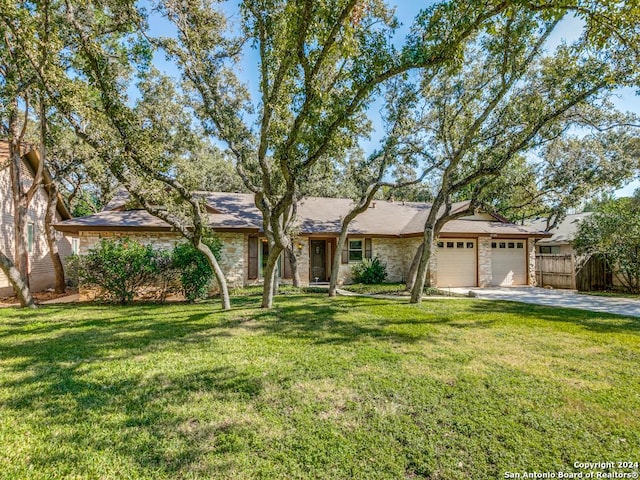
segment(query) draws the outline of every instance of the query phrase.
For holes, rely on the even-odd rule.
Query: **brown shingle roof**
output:
[[[350,226],[349,233],[353,235],[402,236],[421,235],[431,205],[424,203],[409,203],[382,201],[375,201],[369,209],[355,219]],[[208,204],[220,213],[209,213],[210,226],[215,230],[262,231],[262,215],[255,205],[253,194],[214,192],[202,192]],[[318,234],[337,235],[340,231],[341,221],[353,205],[353,201],[349,199],[307,197],[300,202],[298,208],[298,222],[300,234]],[[109,206],[110,210],[94,215],[63,222],[56,228],[67,231],[119,229],[130,230],[140,229],[155,230],[170,229],[169,225],[141,210],[119,211],[116,202],[111,202]],[[500,221],[459,219],[448,222],[443,229],[442,234],[514,235],[539,237],[547,235],[532,228],[518,226]],[[453,212],[467,207],[469,202],[460,202],[453,205]],[[126,198],[117,196],[125,204]]]

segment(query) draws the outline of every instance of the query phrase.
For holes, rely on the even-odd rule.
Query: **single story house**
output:
[[[55,283],[55,275],[49,252],[45,234],[45,215],[49,193],[44,186],[40,186],[32,199],[27,213],[28,219],[27,228],[29,261],[28,266],[29,283],[32,291],[40,291],[53,287]],[[9,147],[7,141],[0,141],[0,251],[13,260],[15,253],[14,220],[11,179],[8,160],[9,156]],[[22,170],[23,188],[28,189],[32,183],[39,164],[39,157],[33,149],[23,154],[21,166]],[[58,247],[60,255],[63,259],[71,253],[72,246],[70,237],[58,234]],[[60,195],[58,194],[56,219],[59,221],[71,219],[71,215]],[[14,294],[13,289],[4,273],[0,270],[0,296],[9,296]],[[44,184],[50,183],[51,179],[46,169],[44,175]]]
[[[495,215],[478,211],[472,215],[448,222],[439,236],[430,271],[432,283],[441,287],[507,285],[535,285],[535,245],[538,240],[550,236],[533,228],[515,225]],[[352,222],[346,247],[341,253],[340,280],[345,283],[351,282],[351,267],[366,257],[378,257],[387,265],[388,281],[404,281],[422,237],[424,224],[430,209],[430,204],[386,201],[373,201],[369,209]],[[269,247],[262,230],[262,214],[255,206],[253,194],[202,192],[206,200],[210,225],[222,241],[221,266],[231,286],[240,286],[260,282]],[[293,243],[293,253],[297,259],[301,281],[305,284],[328,281],[331,273],[331,259],[336,247],[342,220],[353,204],[349,199],[309,197],[302,200],[298,207],[298,234]],[[60,231],[78,238],[80,255],[93,247],[102,237],[127,236],[160,248],[171,248],[182,239],[167,223],[140,209],[128,209],[126,195],[117,195],[103,211],[94,215],[64,221],[55,226]],[[284,279],[292,277],[289,261],[281,259],[279,273]],[[454,205],[454,212],[467,207],[466,201]]]

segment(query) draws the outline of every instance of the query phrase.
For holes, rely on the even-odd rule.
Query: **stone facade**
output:
[[[163,250],[172,250],[177,244],[186,241],[178,233],[170,232],[103,232],[81,231],[79,235],[80,240],[79,251],[79,255],[85,255],[98,244],[101,239],[129,238],[146,245],[152,245],[154,249]]]
[[[220,256],[220,266],[225,275],[229,288],[233,288],[242,287],[244,283],[245,268],[244,253],[248,248],[245,239],[245,235],[241,233],[218,233],[217,235],[222,243],[222,248]]]
[[[421,236],[407,238],[372,238],[372,257],[376,256],[387,265],[388,282],[405,282],[414,256],[422,240]],[[223,245],[220,263],[230,288],[239,287],[253,283],[261,283],[262,279],[248,280],[248,235],[243,233],[218,233]],[[128,237],[153,246],[158,249],[173,249],[176,244],[184,241],[180,235],[170,232],[160,233],[150,232],[129,234],[122,232],[80,232],[80,254],[84,254],[102,238]],[[478,257],[478,286],[483,287],[492,285],[492,253],[490,237],[479,237],[477,241]],[[299,237],[293,241],[293,252],[297,259],[299,273],[302,285],[309,285],[310,237]],[[528,283],[535,286],[535,239],[531,238],[527,240],[528,266]],[[353,281],[351,270],[354,264],[340,264],[338,284],[347,284]],[[437,253],[431,257],[429,270],[431,285],[436,285],[437,277]]]
[[[491,237],[478,237],[478,287],[487,287],[492,285],[492,258]]]
[[[300,281],[302,285],[309,285],[310,273],[309,269],[310,265],[310,242],[308,238],[296,238],[293,242],[293,251],[297,261],[298,270]]]
[[[415,237],[410,238],[371,238],[372,250],[372,257],[378,257],[382,262],[386,264],[388,275],[387,282],[405,282],[412,261],[416,251],[421,242],[421,238]],[[340,265],[339,279],[339,283],[348,284],[353,282],[352,269],[354,263]]]
[[[429,278],[429,285],[433,287],[437,286],[437,270],[438,266],[437,245],[437,239],[436,239],[430,259],[427,273]]]
[[[527,267],[528,277],[528,285],[533,286],[537,286],[536,271],[536,238],[527,238],[527,245],[528,263]]]

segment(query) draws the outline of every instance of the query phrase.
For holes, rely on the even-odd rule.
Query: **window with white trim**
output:
[[[348,256],[349,262],[359,262],[363,260],[364,256],[364,239],[355,239],[349,240],[348,249]]]
[[[80,251],[80,245],[79,238],[71,238],[71,249],[72,253],[78,255]]]

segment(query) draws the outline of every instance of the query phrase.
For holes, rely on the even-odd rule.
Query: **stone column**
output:
[[[533,286],[537,286],[536,271],[536,257],[535,246],[536,238],[527,238],[527,249],[528,277],[528,285]]]
[[[492,239],[489,237],[478,237],[478,287],[487,287],[492,285],[492,250],[491,245]]]

